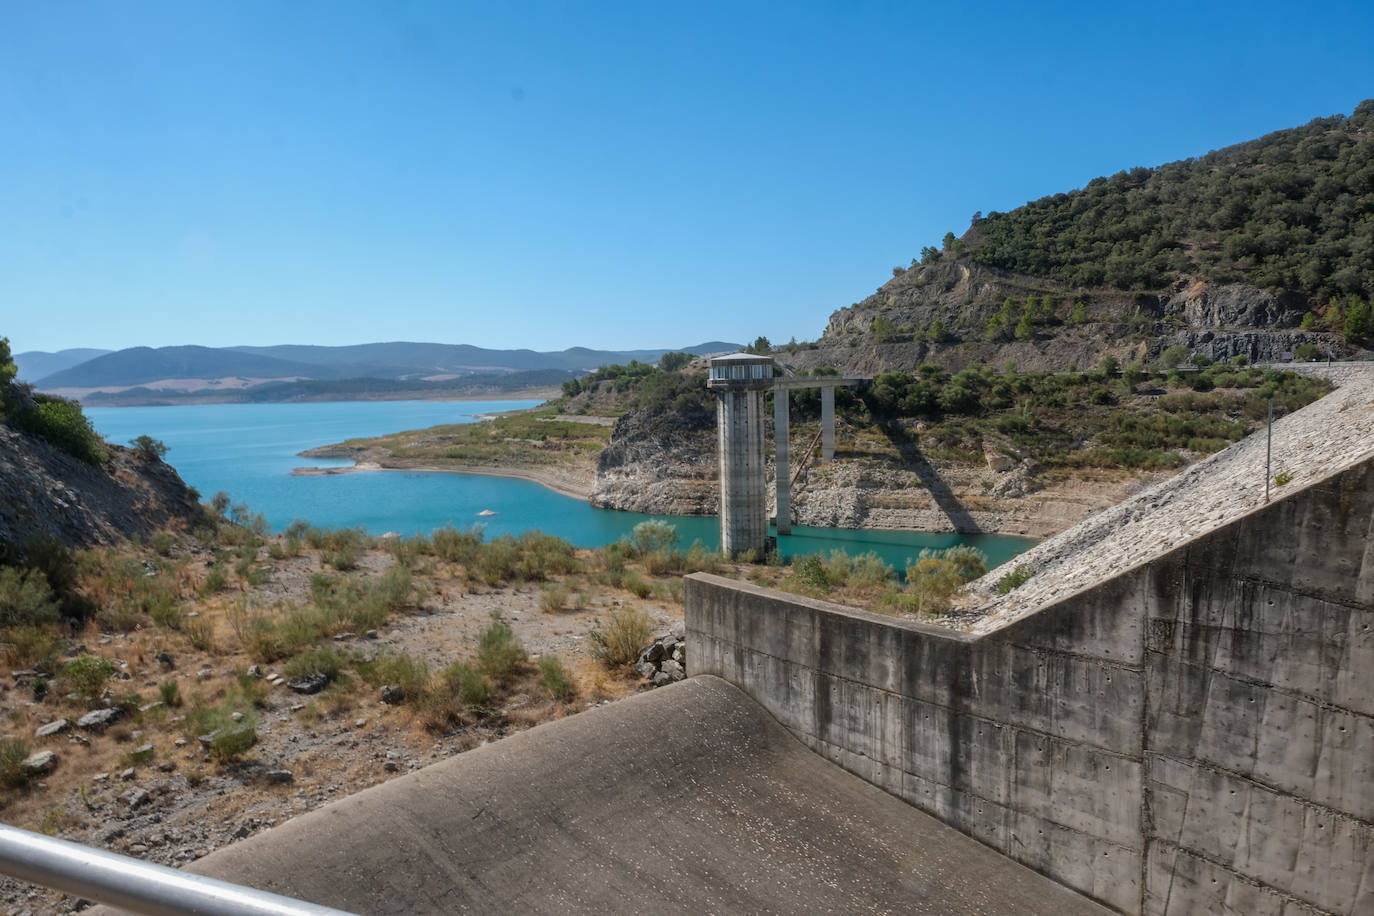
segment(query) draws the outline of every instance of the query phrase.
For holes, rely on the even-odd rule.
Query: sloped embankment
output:
[[[1215,530],[1263,506],[1266,498],[1266,435],[1262,430],[1173,477],[1091,517],[1018,557],[1015,563],[1036,571],[1031,579],[1006,595],[997,595],[997,582],[1008,570],[996,569],[970,587],[964,611],[940,618],[937,622],[976,633],[990,632],[1104,580],[1157,558],[1205,531]],[[1273,423],[1269,479],[1271,500],[1361,462],[1374,453],[1374,365],[1353,364],[1333,368],[1328,374],[1341,387],[1307,407]]]
[[[0,542],[20,546],[34,538],[54,538],[68,545],[87,547],[108,544],[136,535],[144,538],[163,529],[189,529],[200,518],[202,510],[193,491],[185,485],[173,467],[158,459],[144,459],[131,449],[107,444],[109,459],[99,467],[79,460],[44,442],[0,423]]]

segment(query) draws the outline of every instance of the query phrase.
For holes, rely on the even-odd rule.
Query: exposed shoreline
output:
[[[293,470],[291,476],[333,476],[371,471],[414,471],[502,477],[527,480],[566,496],[588,502],[595,480],[581,480],[578,475],[570,473],[560,473],[555,469],[498,467],[475,465],[448,465],[442,466],[418,464],[414,465],[385,464],[363,461],[351,467],[300,467]]]

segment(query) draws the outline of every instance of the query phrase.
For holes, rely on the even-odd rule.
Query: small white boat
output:
[[[488,509],[483,510],[476,514],[481,517],[486,517],[493,516],[497,514],[495,511]]]

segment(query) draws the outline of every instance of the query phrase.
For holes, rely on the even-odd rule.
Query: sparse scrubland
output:
[[[0,803],[6,822],[165,863],[178,864],[317,805],[510,733],[646,688],[631,668],[639,649],[680,620],[683,571],[738,569],[700,546],[681,549],[672,526],[646,522],[632,537],[598,550],[582,550],[538,531],[488,540],[479,530],[438,529],[428,536],[372,538],[358,529],[324,530],[299,522],[271,535],[261,517],[219,495],[207,503],[201,524],[189,533],[166,533],[120,547],[74,550],[54,542],[12,545],[0,573],[0,637],[5,675],[0,707],[7,719],[0,745]],[[29,890],[5,883],[12,903]],[[98,709],[100,724],[77,721]],[[53,895],[39,906],[63,907]],[[33,755],[52,750],[52,762]]]

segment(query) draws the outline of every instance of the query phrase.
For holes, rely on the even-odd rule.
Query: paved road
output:
[[[362,913],[587,913],[591,912],[1009,914],[1073,916],[1107,911],[893,798],[813,754],[736,688],[717,678],[696,678],[531,730],[357,794],[197,861],[191,870]]]

